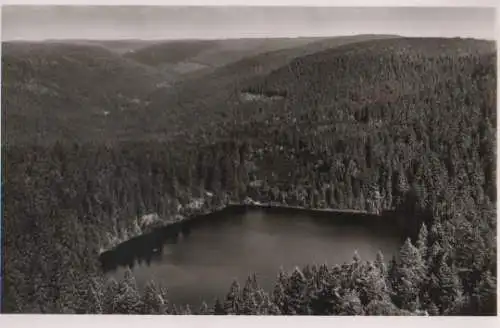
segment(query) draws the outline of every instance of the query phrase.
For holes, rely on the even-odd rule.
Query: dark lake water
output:
[[[256,273],[260,285],[269,291],[273,288],[278,271],[282,268],[288,270],[308,264],[340,264],[351,260],[356,250],[363,260],[373,260],[380,249],[388,260],[399,248],[402,242],[402,234],[393,222],[380,217],[348,214],[324,214],[320,216],[303,213],[280,213],[261,210],[213,214],[198,220],[190,226],[189,234],[174,243],[170,242],[161,246],[162,252],[149,264],[136,264],[132,269],[140,288],[150,280],[154,280],[167,288],[170,302],[176,304],[189,304],[196,309],[204,299],[210,305],[216,297],[223,297],[228,292],[231,282],[236,278],[242,285],[250,274]],[[123,267],[108,274],[118,278],[123,276]]]

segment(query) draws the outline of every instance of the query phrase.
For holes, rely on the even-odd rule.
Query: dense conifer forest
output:
[[[112,139],[88,131],[96,138],[79,142],[70,137],[43,143],[44,132],[50,140],[50,121],[18,130],[9,127],[2,143],[3,235],[3,313],[83,313],[259,315],[493,315],[497,314],[496,169],[496,54],[493,42],[466,39],[393,38],[352,43],[291,59],[289,63],[264,75],[253,75],[238,85],[238,92],[261,96],[255,100],[234,102],[214,100],[196,109],[203,96],[171,108],[169,120],[179,119],[174,127],[170,127],[168,138],[138,138],[133,134]],[[152,280],[144,290],[138,288],[130,270],[119,280],[105,278],[98,260],[99,253],[145,231],[136,218],[156,212],[164,225],[179,217],[211,212],[229,203],[241,203],[250,198],[257,202],[316,208],[352,209],[372,212],[395,211],[408,218],[409,235],[395,258],[385,258],[381,252],[375,261],[367,261],[354,254],[351,262],[334,265],[311,265],[288,272],[277,270],[274,290],[263,290],[252,272],[246,281],[228,281],[227,297],[206,301],[197,308],[169,303],[168,290]],[[46,104],[33,94],[45,90],[35,83],[48,83],[41,74],[25,80],[24,70],[34,68],[19,58],[12,58],[3,54],[4,73],[17,69],[20,75],[4,75],[2,102],[6,126],[39,105],[39,116],[54,106],[60,111],[66,100],[45,94]],[[127,59],[119,59],[118,72],[130,73]],[[202,79],[221,78],[226,66]],[[191,208],[192,199],[205,199],[202,208]],[[144,122],[165,117],[152,110]],[[125,92],[131,86],[114,86],[111,92]],[[185,84],[186,91],[193,86],[192,81]],[[82,74],[79,83],[89,83]],[[86,91],[90,86],[74,87]],[[25,134],[33,136],[29,143]]]

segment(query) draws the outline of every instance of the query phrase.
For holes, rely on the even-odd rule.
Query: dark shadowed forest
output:
[[[261,43],[259,52],[249,46],[214,64],[207,59],[201,67],[171,70],[182,58],[195,58],[210,45],[213,58],[220,43],[192,43],[167,56],[158,56],[166,45],[147,45],[134,52],[115,53],[104,44],[12,43],[2,44],[2,159],[3,222],[2,313],[234,314],[253,315],[497,315],[496,157],[496,51],[494,42],[470,39],[416,38],[360,36],[328,39]],[[331,265],[313,264],[288,272],[276,267],[275,288],[263,290],[255,274],[249,271],[247,281],[227,281],[227,296],[216,300],[206,300],[199,308],[169,303],[169,291],[154,281],[139,289],[130,270],[119,280],[105,276],[98,256],[123,242],[163,226],[221,209],[230,204],[242,204],[249,201],[314,209],[357,210],[375,214],[390,210],[403,217],[408,237],[393,258],[380,253],[373,262],[354,254],[351,262]],[[156,212],[154,224],[138,219]]]

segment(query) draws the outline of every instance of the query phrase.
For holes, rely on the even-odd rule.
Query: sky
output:
[[[375,8],[361,7],[198,7],[107,6],[2,6],[2,40],[87,39],[211,39],[265,37],[330,36],[361,34],[395,34],[407,36],[421,36],[470,37],[488,39],[495,39],[495,12],[492,8],[436,7],[416,7],[412,8],[396,7],[379,7]]]

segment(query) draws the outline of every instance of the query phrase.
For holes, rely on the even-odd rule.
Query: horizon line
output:
[[[72,41],[97,41],[101,42],[124,41],[162,41],[166,42],[171,41],[215,41],[238,40],[243,40],[252,39],[250,40],[263,39],[313,39],[338,38],[343,37],[366,36],[387,36],[405,38],[429,38],[452,39],[469,39],[491,41],[496,42],[496,39],[467,36],[424,36],[414,35],[392,34],[387,34],[383,33],[379,34],[373,33],[361,33],[357,34],[327,35],[314,35],[292,36],[253,36],[231,37],[197,38],[137,38],[133,37],[127,38],[94,38],[90,37],[80,38],[60,38],[34,39],[22,38],[2,39],[1,42],[36,42],[41,43],[45,42]]]

